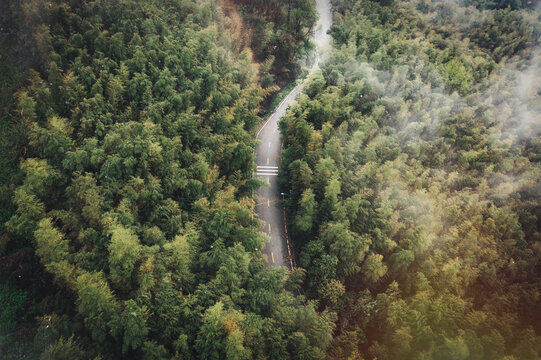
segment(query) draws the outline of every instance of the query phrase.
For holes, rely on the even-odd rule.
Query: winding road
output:
[[[285,225],[285,213],[276,203],[282,198],[278,188],[277,178],[281,149],[280,134],[278,124],[279,119],[283,116],[289,106],[302,90],[302,84],[294,87],[291,91],[275,109],[258,132],[256,137],[260,142],[256,149],[256,175],[267,181],[270,185],[259,188],[256,194],[257,200],[256,210],[259,217],[263,222],[261,230],[269,235],[270,240],[262,251],[267,256],[267,265],[272,266],[282,266],[286,265],[290,268],[294,268],[294,260],[290,252],[289,241],[287,237],[287,229]],[[330,37],[327,33],[332,23],[331,5],[329,0],[315,0],[316,7],[319,17],[314,32],[314,40],[316,44],[316,60],[312,70],[317,69]]]

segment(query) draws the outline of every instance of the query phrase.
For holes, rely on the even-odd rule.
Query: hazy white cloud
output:
[[[529,60],[507,63],[494,78],[497,79],[483,92],[481,102],[488,107],[488,113],[501,125],[503,137],[518,140],[541,135],[541,47],[532,50]]]

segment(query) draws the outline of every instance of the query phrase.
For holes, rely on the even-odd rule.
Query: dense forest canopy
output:
[[[2,220],[0,282],[1,325],[0,330],[0,352],[3,358],[80,359],[182,359],[323,358],[336,320],[331,312],[316,312],[317,304],[294,294],[304,276],[303,270],[290,272],[285,269],[265,267],[260,251],[267,237],[259,232],[252,192],[263,183],[253,177],[254,132],[260,123],[260,103],[276,89],[275,80],[296,74],[297,59],[310,49],[309,34],[315,17],[311,2],[273,3],[269,10],[258,2],[97,0],[88,2],[32,0],[2,5],[2,40],[2,164],[7,174],[1,178]],[[267,43],[250,49],[253,41],[244,29],[268,33]],[[249,17],[242,14],[248,6],[258,10]],[[282,47],[278,42],[288,41],[289,48]]]
[[[333,0],[332,49],[306,83],[300,96],[280,123],[284,148],[279,172],[298,269],[266,267],[261,251],[267,239],[256,216],[254,190],[264,184],[254,176],[255,133],[272,94],[302,73],[302,64],[313,60],[311,36],[317,16],[312,0],[123,0],[67,1],[26,0],[0,3],[0,357],[8,359],[347,359],[541,360],[541,13],[532,0],[381,0]]]
[[[280,124],[285,145],[281,167],[283,191],[289,194],[287,207],[300,265],[307,270],[305,284],[308,298],[319,299],[319,309],[333,309],[338,315],[334,337],[327,356],[334,359],[539,359],[541,354],[540,300],[541,282],[541,80],[540,13],[529,2],[334,0],[333,51],[328,61],[309,80],[305,92]]]

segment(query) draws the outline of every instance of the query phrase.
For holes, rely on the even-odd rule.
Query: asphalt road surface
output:
[[[278,169],[280,160],[281,146],[278,122],[289,106],[295,99],[302,89],[302,84],[295,87],[275,109],[273,113],[259,131],[256,137],[261,142],[256,149],[257,176],[267,181],[271,185],[261,187],[257,192],[257,201],[256,210],[263,223],[261,230],[269,235],[270,240],[262,251],[267,256],[267,265],[272,266],[284,266],[293,267],[293,259],[289,256],[284,221],[284,212],[277,204],[281,197],[277,182]],[[315,27],[314,38],[316,45],[316,63],[313,68],[317,68],[321,58],[329,41],[329,37],[326,33],[330,27],[332,18],[329,0],[316,0],[316,9],[319,15],[319,19]]]
[[[257,204],[256,209],[260,219],[264,222],[263,226],[261,230],[269,235],[270,239],[263,251],[267,258],[267,263],[272,266],[281,266],[286,265],[291,268],[291,260],[288,259],[288,252],[285,234],[284,216],[283,211],[277,204],[281,197],[277,182],[278,169],[280,160],[281,149],[280,136],[278,125],[278,121],[285,112],[292,101],[294,101],[300,91],[301,87],[298,86],[293,89],[279,105],[260,130],[257,136],[260,142],[256,150],[256,162],[257,168],[256,172],[257,176],[267,181],[270,185],[259,188],[257,192]]]

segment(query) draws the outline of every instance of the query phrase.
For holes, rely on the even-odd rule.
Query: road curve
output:
[[[269,235],[270,240],[262,251],[266,256],[268,266],[284,266],[293,267],[293,258],[289,256],[284,214],[283,210],[276,204],[281,198],[277,178],[281,149],[280,134],[278,126],[278,121],[284,114],[289,106],[295,99],[302,89],[302,85],[297,85],[275,109],[256,135],[256,139],[261,140],[256,149],[256,175],[268,182],[270,186],[263,186],[256,191],[256,210],[259,217],[263,222],[261,230]],[[329,36],[326,34],[331,25],[331,10],[329,0],[315,0],[316,7],[319,17],[314,33],[314,38],[316,45],[316,63],[313,68],[317,68],[325,47],[328,43]]]

